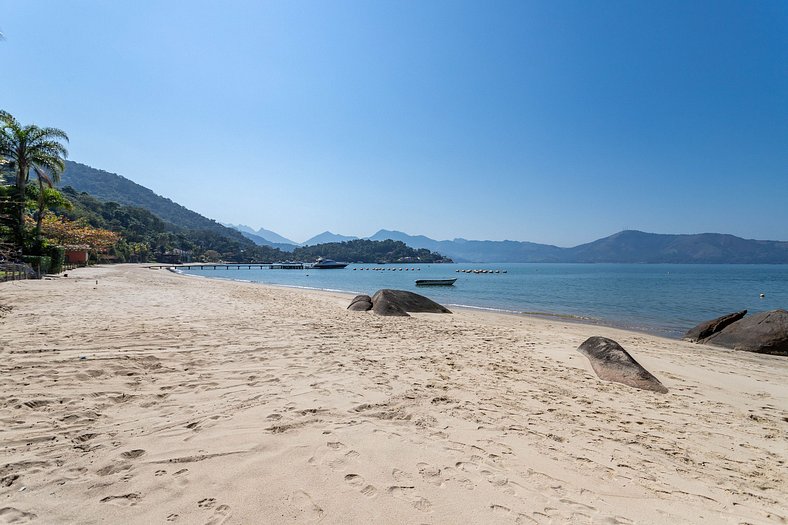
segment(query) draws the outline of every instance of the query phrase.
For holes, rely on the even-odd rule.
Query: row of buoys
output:
[[[499,270],[477,269],[473,270],[471,269],[457,269],[456,272],[466,273],[481,274],[494,274],[507,273],[507,270]]]
[[[386,268],[375,267],[371,268],[353,268],[354,272],[356,270],[387,271],[420,271],[420,268]]]

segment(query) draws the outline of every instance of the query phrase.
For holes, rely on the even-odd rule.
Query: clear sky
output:
[[[268,228],[299,242],[324,230],[365,237],[384,227],[437,238],[512,239],[571,246],[630,228],[659,233],[723,232],[750,238],[788,240],[788,1],[592,1],[318,1],[0,0],[1,61],[0,106],[24,123],[58,127],[70,134],[70,159],[120,174],[215,220]]]

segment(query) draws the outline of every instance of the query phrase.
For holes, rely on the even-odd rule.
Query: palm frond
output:
[[[0,110],[0,121],[2,121],[4,125],[19,127],[19,124],[13,116],[8,112],[4,110]]]
[[[53,180],[55,177],[50,178],[45,171],[38,166],[33,165],[33,168],[35,173],[38,180],[46,185],[51,188],[53,187]]]

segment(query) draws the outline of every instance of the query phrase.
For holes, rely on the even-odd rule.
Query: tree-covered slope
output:
[[[712,233],[676,235],[647,233],[633,230],[627,230],[590,243],[567,249],[564,255],[567,262],[661,263],[725,263],[729,264],[788,263],[788,242],[743,239],[732,235]]]
[[[345,242],[321,244],[296,248],[291,255],[297,260],[312,261],[320,257],[349,262],[380,263],[430,263],[451,262],[451,260],[426,249],[416,249],[406,246],[403,242],[391,240],[376,241],[368,240],[353,240]]]
[[[164,220],[185,228],[202,229],[217,231],[237,238],[241,238],[240,232],[224,226],[164,197],[157,195],[151,190],[119,175],[90,167],[86,165],[66,160],[66,168],[61,177],[58,187],[63,188],[70,186],[79,192],[85,192],[104,201],[140,207],[149,211]]]
[[[71,220],[83,220],[92,226],[110,230],[121,234],[122,240],[110,252],[121,261],[132,261],[145,262],[159,259],[165,254],[174,250],[181,250],[189,253],[189,259],[198,260],[205,257],[233,261],[277,261],[283,256],[278,250],[263,246],[257,246],[247,239],[224,235],[221,231],[183,227],[163,220],[144,208],[100,200],[85,192],[79,192],[69,186],[63,189],[63,195],[72,203],[73,208],[69,210],[55,210],[61,215]]]

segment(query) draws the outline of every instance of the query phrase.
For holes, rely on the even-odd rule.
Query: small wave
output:
[[[513,310],[503,309],[499,308],[485,307],[455,303],[448,303],[448,306],[452,306],[462,308],[503,313],[512,314],[520,314],[524,312]]]
[[[339,289],[326,288],[314,287],[292,285],[261,283],[262,284],[273,286],[280,286],[286,288],[302,289],[306,290],[323,291],[348,294],[358,294],[362,292]]]
[[[531,311],[521,311],[520,314],[525,315],[529,315],[543,317],[557,318],[570,320],[581,321],[585,323],[600,323],[601,320],[591,317],[579,315],[560,313],[547,312]]]

